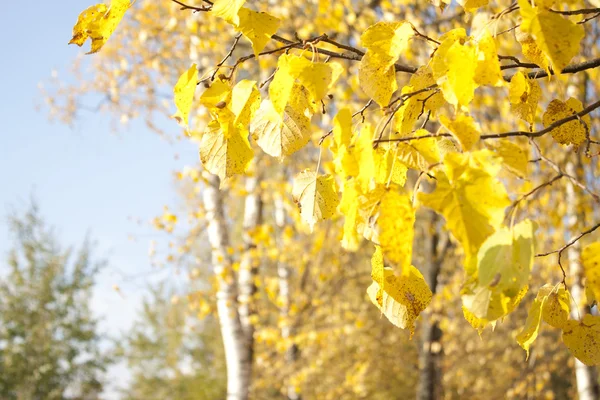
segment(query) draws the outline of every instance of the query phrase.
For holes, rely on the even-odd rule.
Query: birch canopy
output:
[[[599,1],[568,0],[468,1],[312,1],[302,5],[283,0],[268,2],[198,0],[194,2],[164,1],[173,21],[157,42],[145,28],[146,14],[158,11],[143,0],[131,5],[115,0],[110,4],[93,6],[83,11],[74,28],[72,43],[80,45],[89,37],[99,60],[117,58],[111,36],[119,36],[119,22],[125,13],[126,40],[138,41],[141,34],[149,47],[159,46],[165,54],[177,54],[177,62],[148,62],[153,67],[124,67],[145,81],[158,72],[173,92],[172,101],[146,103],[135,90],[112,100],[113,111],[130,117],[165,109],[184,127],[191,146],[198,146],[202,169],[218,176],[225,197],[240,192],[240,181],[257,176],[266,192],[279,191],[287,202],[294,231],[304,232],[323,246],[321,231],[331,232],[346,251],[357,255],[366,248],[372,256],[372,284],[364,287],[364,302],[370,301],[390,323],[413,334],[421,322],[457,301],[467,321],[487,338],[505,334],[521,352],[523,362],[546,332],[562,337],[561,349],[587,365],[600,365],[600,317],[588,314],[600,296],[598,257],[600,222],[600,134],[598,127],[600,100]],[[437,293],[428,272],[436,262],[424,262],[423,247],[433,238],[444,280]],[[571,186],[576,196],[575,219],[566,220],[565,192]],[[572,273],[567,263],[581,262],[581,258],[566,255],[584,245],[582,272]],[[586,294],[571,305],[571,285],[581,285]],[[516,324],[514,332],[491,332],[491,328],[507,322]],[[437,217],[434,228],[426,228],[426,215]],[[186,43],[180,50],[161,43]],[[156,84],[149,93],[159,93],[164,87]],[[359,272],[368,277],[368,267]],[[318,266],[326,274],[327,264]]]

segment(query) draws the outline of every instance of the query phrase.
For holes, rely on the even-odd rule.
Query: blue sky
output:
[[[3,2],[0,23],[2,59],[0,66],[0,87],[3,91],[0,110],[0,253],[3,257],[9,247],[4,216],[12,209],[25,209],[33,193],[47,222],[55,226],[62,244],[80,244],[87,231],[98,242],[98,254],[107,258],[110,265],[100,276],[93,302],[94,310],[103,317],[102,329],[114,335],[130,326],[147,283],[160,278],[182,279],[169,270],[155,273],[148,257],[148,246],[151,239],[165,240],[147,224],[151,218],[161,213],[163,205],[176,203],[172,171],[197,162],[197,149],[192,144],[179,142],[173,146],[149,131],[140,123],[134,123],[118,133],[112,132],[105,115],[81,114],[75,128],[48,121],[47,110],[35,111],[35,104],[41,103],[38,83],[47,80],[54,68],[60,75],[68,71],[72,59],[85,50],[67,44],[71,36],[71,29],[80,11],[92,4],[89,0],[64,0],[29,2]],[[123,382],[124,371],[121,365],[110,372],[117,382]],[[122,296],[111,289],[115,284],[122,288]],[[174,122],[170,128],[177,134],[177,126]],[[134,223],[135,218],[141,220],[143,224]],[[136,275],[136,279],[124,279]]]

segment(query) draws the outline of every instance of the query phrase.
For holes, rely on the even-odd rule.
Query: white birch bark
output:
[[[578,319],[589,312],[583,301],[584,297],[584,288],[582,283],[583,275],[583,268],[581,262],[581,245],[579,241],[567,249],[568,269],[568,275],[571,280],[570,291],[572,298],[572,303],[571,318]],[[575,359],[575,371],[579,400],[595,400],[599,398],[597,378],[597,372],[594,367],[590,367]],[[578,194],[572,181],[568,179],[567,183],[565,201],[566,199],[567,226],[570,234],[569,237],[573,237],[579,233],[578,226],[579,215],[578,208],[579,203]],[[568,161],[564,172],[574,177],[578,176],[576,164],[572,161]]]
[[[290,269],[284,260],[280,255],[277,266],[277,270],[279,281],[279,297],[281,302],[280,309],[280,316],[282,321],[281,334],[284,341],[293,336],[293,328],[290,322],[290,305],[291,301],[290,282],[289,282],[291,273]],[[285,226],[285,213],[284,202],[281,196],[277,195],[274,200],[275,210],[275,222],[278,229],[278,234],[280,238]],[[292,369],[297,359],[297,349],[295,345],[291,345],[286,351],[285,358],[286,364]],[[284,389],[288,400],[299,400],[300,396],[296,391],[293,385],[289,385]],[[283,244],[279,238],[279,248],[281,249]]]
[[[250,381],[250,371],[245,344],[244,335],[237,308],[237,282],[227,250],[230,245],[223,203],[223,193],[219,189],[219,177],[205,173],[207,184],[203,193],[204,205],[208,224],[207,231],[209,242],[211,246],[213,271],[217,279],[218,289],[216,294],[218,315],[224,348],[227,370],[227,400],[247,400]]]
[[[250,233],[262,223],[262,209],[263,205],[260,191],[259,190],[259,180],[256,176],[246,177],[246,193],[243,226],[243,238],[244,250],[241,258],[238,283],[239,291],[238,299],[240,320],[244,334],[246,345],[247,358],[251,369],[252,367],[254,348],[254,336],[255,328],[252,322],[252,317],[255,313],[253,299],[256,289],[255,281],[258,271],[260,261],[257,256],[256,251],[256,244]]]

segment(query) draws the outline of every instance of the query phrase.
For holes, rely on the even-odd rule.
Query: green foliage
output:
[[[10,217],[10,231],[15,242],[2,269],[7,272],[0,283],[0,398],[8,400],[61,399],[97,399],[103,387],[101,378],[110,360],[100,352],[101,337],[97,330],[97,321],[92,315],[89,302],[94,281],[101,265],[92,259],[90,243],[86,240],[79,250],[64,248],[57,242],[53,230],[48,228],[40,218],[37,208],[33,206],[25,214]]]
[[[193,315],[189,315],[189,305],[187,301],[173,296],[172,292],[167,291],[163,284],[151,290],[149,298],[145,299],[142,309],[135,325],[125,338],[122,351],[125,359],[133,375],[132,381],[124,393],[124,399],[135,400],[203,400],[220,399],[225,397],[225,370],[223,349],[216,319],[208,318],[200,321]]]

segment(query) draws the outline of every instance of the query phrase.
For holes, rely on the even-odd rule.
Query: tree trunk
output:
[[[571,279],[570,292],[572,296],[572,303],[571,318],[578,319],[587,313],[589,313],[589,309],[583,304],[584,290],[582,283],[583,275],[583,268],[581,262],[581,243],[578,241],[567,249],[568,269],[568,275]],[[578,395],[580,400],[594,400],[599,398],[599,391],[597,379],[597,372],[594,367],[590,367],[575,359],[575,369]],[[579,196],[572,181],[568,180],[566,188],[566,194],[565,198],[566,202],[567,226],[570,233],[570,237],[577,235],[579,231],[578,225],[579,217]],[[566,166],[566,174],[579,178],[578,169],[573,161],[569,161]]]
[[[227,250],[230,246],[223,204],[223,194],[219,189],[219,178],[205,172],[207,183],[203,193],[203,197],[208,225],[207,232],[212,251],[212,258],[213,270],[217,280],[218,287],[216,297],[219,322],[224,346],[227,371],[227,400],[247,400],[250,381],[250,367],[245,346],[244,334],[238,313],[237,302],[237,282],[232,266],[232,262]]]
[[[259,189],[259,179],[255,176],[246,178],[246,188],[247,194],[245,200],[245,204],[243,224],[243,235],[244,251],[241,258],[238,283],[239,287],[239,296],[238,296],[240,320],[244,334],[246,345],[246,357],[251,368],[252,368],[254,349],[254,335],[255,329],[252,320],[256,312],[253,300],[256,290],[255,280],[257,275],[260,261],[257,255],[256,250],[257,245],[254,240],[252,234],[259,226],[262,222],[262,212],[263,204],[261,195]]]
[[[440,397],[441,379],[440,359],[442,351],[441,343],[442,331],[430,311],[425,310],[421,322],[421,341],[419,351],[419,378],[417,390],[417,400],[433,400]],[[422,236],[424,241],[423,256],[424,264],[422,270],[425,279],[433,294],[435,294],[437,287],[439,273],[443,262],[443,258],[440,254],[440,247],[439,218],[435,212],[427,212],[428,221],[424,225],[425,231]],[[442,247],[448,245],[445,242]]]
[[[280,255],[277,266],[277,271],[279,279],[280,316],[282,321],[281,331],[282,339],[287,340],[294,335],[292,324],[290,322],[290,299],[291,297],[289,281],[291,272],[282,255]],[[285,211],[283,199],[279,194],[275,198],[275,223],[279,230],[278,237],[281,238],[285,227]],[[291,344],[286,350],[285,359],[287,365],[292,369],[297,359],[297,354],[298,350],[295,344]],[[300,395],[296,391],[294,386],[288,384],[285,390],[286,395],[288,400],[300,400]],[[280,249],[284,246],[280,238],[278,245]]]

